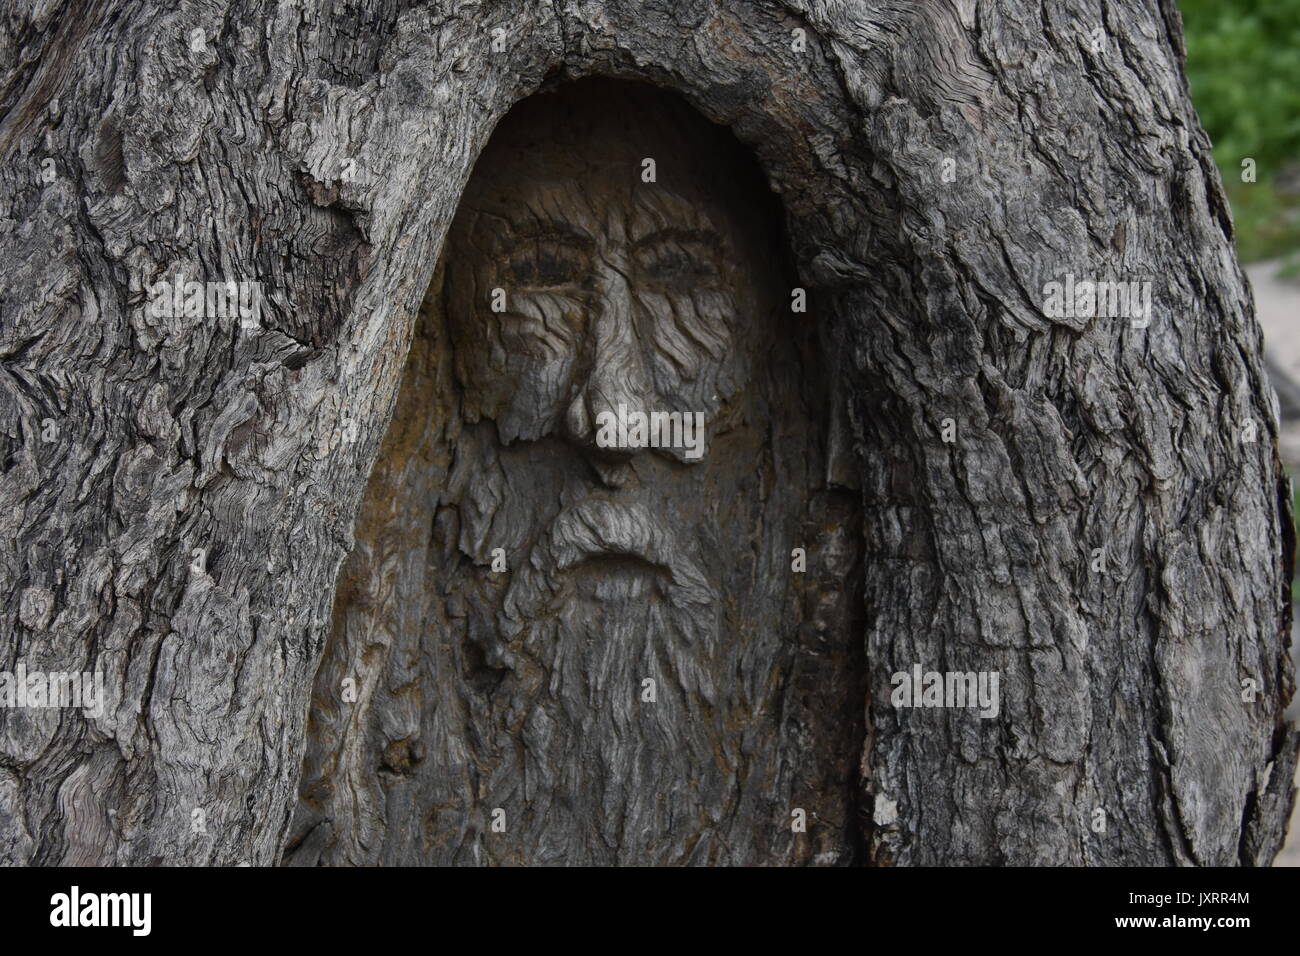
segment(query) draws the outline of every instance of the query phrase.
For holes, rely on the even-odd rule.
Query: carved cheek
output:
[[[578,359],[578,337],[582,322],[583,303],[578,296],[549,291],[517,291],[509,298],[507,312],[489,314],[488,321],[492,327],[491,339],[497,351],[491,370],[485,373],[493,378],[493,390],[498,397],[496,417],[503,441],[533,440],[555,431],[567,406],[569,387]]]
[[[525,290],[512,292],[507,298],[507,309],[501,313],[489,313],[489,320],[494,326],[493,337],[507,356],[511,371],[527,373],[531,369],[547,368],[564,361],[571,361],[576,349],[576,331],[581,322],[583,304],[578,296],[554,292]]]
[[[737,320],[735,297],[727,290],[717,289],[641,293],[638,298],[651,348],[657,392],[665,398],[673,395],[675,404],[686,403],[694,410],[711,412],[736,389],[735,375],[725,373],[735,349],[731,331]]]

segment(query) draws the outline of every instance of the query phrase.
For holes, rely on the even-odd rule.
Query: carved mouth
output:
[[[637,554],[628,554],[616,552],[598,552],[584,555],[566,569],[571,573],[592,573],[604,575],[632,574],[649,575],[671,575],[672,571],[670,567]]]

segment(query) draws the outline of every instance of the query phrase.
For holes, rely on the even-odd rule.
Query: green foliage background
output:
[[[1300,164],[1300,0],[1180,0],[1186,35],[1188,77],[1194,101],[1202,122],[1214,143],[1214,155],[1224,177],[1237,226],[1239,255],[1245,262],[1300,254],[1300,191],[1287,187],[1286,180],[1300,181],[1300,168],[1285,174],[1287,164]],[[1257,183],[1241,183],[1242,160],[1248,157],[1257,161]]]

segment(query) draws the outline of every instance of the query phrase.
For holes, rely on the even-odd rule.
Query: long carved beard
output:
[[[645,507],[591,498],[562,512],[540,538],[523,566],[514,572],[501,605],[471,600],[469,634],[490,635],[484,656],[506,665],[507,675],[492,693],[488,733],[513,743],[499,759],[523,769],[522,816],[505,820],[505,831],[492,842],[524,850],[533,862],[674,862],[673,825],[704,829],[721,819],[730,801],[716,759],[723,729],[711,674],[720,634],[718,595],[695,562]]]

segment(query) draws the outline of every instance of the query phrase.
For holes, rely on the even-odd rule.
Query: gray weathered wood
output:
[[[310,692],[325,648],[338,573],[395,406],[417,314],[475,158],[506,111],[550,77],[617,76],[672,88],[750,147],[781,201],[798,269],[845,364],[862,497],[868,703],[862,773],[865,860],[873,863],[1264,864],[1277,852],[1291,799],[1297,740],[1281,716],[1294,684],[1286,652],[1293,537],[1258,326],[1231,244],[1231,215],[1181,74],[1181,25],[1173,2],[969,0],[466,3],[181,3],[176,11],[104,1],[8,9],[0,47],[0,666],[104,671],[110,705],[98,719],[67,711],[0,711],[0,860],[11,863],[278,863],[288,841],[305,753]],[[890,707],[890,675],[913,666],[1001,672],[1000,717]],[[266,296],[260,323],[151,316],[147,288],[178,271],[202,281],[258,280]],[[1045,315],[1043,286],[1065,275],[1152,282],[1153,324]]]

